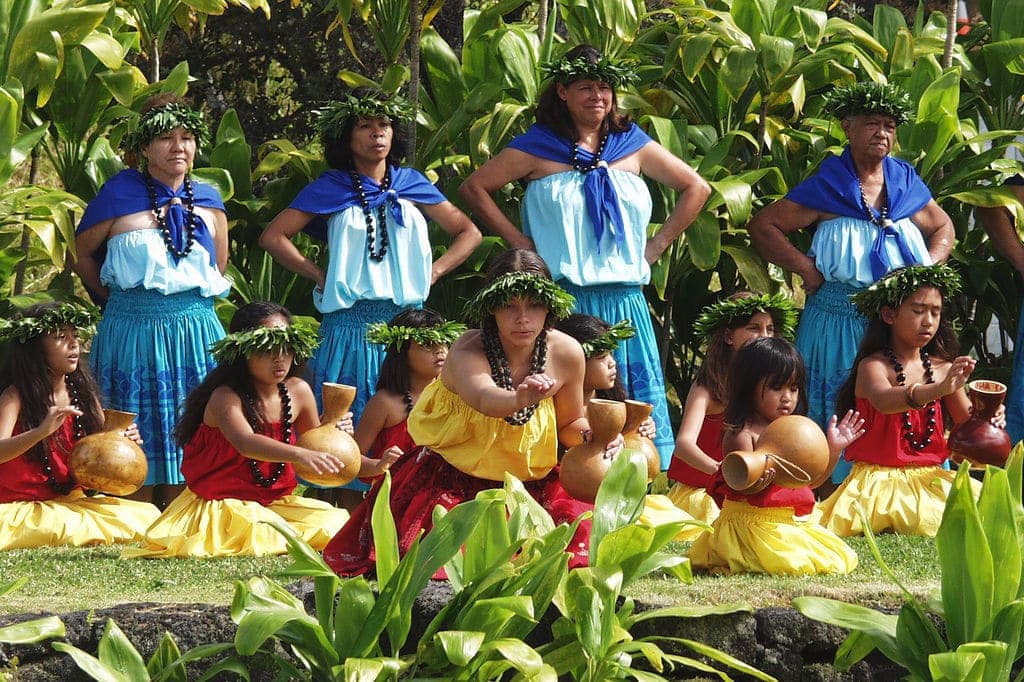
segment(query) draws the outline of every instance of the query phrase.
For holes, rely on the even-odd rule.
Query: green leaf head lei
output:
[[[788,339],[793,338],[798,316],[795,306],[787,296],[781,293],[763,294],[728,300],[724,300],[708,306],[704,309],[694,324],[695,333],[701,338],[708,339],[718,330],[732,326],[736,320],[747,319],[760,312],[770,314],[776,326],[775,335]]]
[[[449,321],[437,325],[421,327],[415,327],[400,325],[390,325],[384,322],[373,323],[368,326],[366,336],[367,341],[400,351],[405,343],[411,341],[426,347],[432,347],[441,345],[450,346],[466,329],[466,325],[456,322]]]
[[[498,308],[517,298],[531,300],[546,306],[555,318],[563,319],[569,315],[575,304],[575,299],[550,279],[533,273],[523,272],[509,272],[497,278],[481,291],[468,303],[465,314],[467,319],[482,322]]]
[[[337,137],[350,119],[369,118],[383,118],[393,122],[402,122],[412,120],[416,114],[410,102],[397,94],[389,95],[375,91],[359,96],[350,93],[340,100],[329,102],[317,110],[317,118],[315,128],[321,139]]]
[[[25,316],[11,320],[0,320],[0,344],[15,341],[22,343],[46,333],[58,331],[68,327],[75,328],[81,338],[90,338],[95,331],[95,325],[99,318],[98,310],[81,306],[73,303],[60,303],[50,307],[49,305],[39,316]]]
[[[121,147],[127,152],[137,152],[162,134],[180,127],[192,133],[195,138],[197,150],[204,148],[209,144],[211,137],[210,130],[201,112],[179,102],[173,102],[152,109],[141,116],[135,126],[122,140]]]
[[[880,114],[891,117],[900,125],[908,121],[913,111],[912,104],[908,93],[897,85],[865,81],[853,85],[836,88],[825,96],[825,108],[827,112],[841,120],[848,117],[863,114]]]
[[[581,343],[586,359],[597,357],[610,353],[617,349],[621,341],[635,336],[635,329],[632,325],[630,320],[626,319],[611,325],[607,331],[593,338]]]
[[[317,333],[310,328],[302,325],[293,324],[285,327],[275,326],[262,326],[230,334],[211,345],[210,351],[216,361],[222,365],[230,364],[253,355],[263,353],[290,352],[294,357],[295,361],[300,362],[311,357],[318,343]]]
[[[540,65],[544,78],[552,78],[563,85],[568,85],[578,80],[587,79],[603,82],[617,89],[625,86],[638,80],[639,76],[636,72],[634,62],[625,60],[615,60],[607,56],[601,56],[598,61],[592,61],[582,54],[572,58],[565,56],[557,60]]]
[[[940,264],[930,266],[918,265],[901,268],[893,271],[864,290],[851,296],[851,300],[860,312],[869,318],[877,316],[883,307],[897,308],[905,299],[919,289],[928,286],[934,287],[940,291],[944,300],[960,292],[961,282],[959,275],[947,265]]]

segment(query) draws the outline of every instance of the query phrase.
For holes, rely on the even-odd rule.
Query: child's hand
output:
[[[298,457],[299,461],[318,474],[336,474],[340,473],[345,469],[345,465],[336,457],[329,453],[316,451],[305,449],[300,449],[300,453]]]
[[[621,433],[620,433],[605,446],[604,455],[607,458],[613,458],[621,452],[624,446],[624,439]]]
[[[990,423],[1000,429],[1005,429],[1006,425],[1006,418],[1005,413],[1006,411],[1005,404],[1000,404],[996,412],[990,420]]]
[[[351,435],[354,434],[353,412],[349,411],[339,420],[335,424],[336,428]]]
[[[638,434],[649,439],[653,439],[656,435],[657,430],[655,420],[649,416],[638,426]]]
[[[63,406],[57,406],[55,405],[50,407],[38,427],[48,436],[53,433],[61,427],[67,417],[82,416],[83,412],[71,405]]]
[[[516,395],[517,403],[520,408],[528,406],[537,403],[548,395],[556,383],[545,374],[533,374],[526,377],[523,381],[516,389]]]
[[[142,446],[144,442],[139,432],[137,424],[133,422],[123,433],[124,436],[138,445]]]
[[[837,415],[832,415],[826,431],[827,438],[831,451],[835,453],[842,451],[865,433],[864,425],[865,421],[860,415],[858,411],[850,410],[844,416],[842,420],[838,419]]]
[[[968,356],[961,356],[954,359],[950,365],[946,375],[940,382],[943,391],[942,395],[949,395],[964,387],[970,375],[974,370],[976,363],[974,359]]]

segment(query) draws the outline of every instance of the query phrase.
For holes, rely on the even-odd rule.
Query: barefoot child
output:
[[[10,320],[0,322],[0,340],[3,344],[3,364],[0,375],[0,549],[66,545],[90,545],[139,540],[149,525],[160,513],[152,504],[105,496],[87,497],[68,469],[69,456],[77,439],[101,429],[103,420],[96,383],[81,361],[80,333],[96,322],[94,314],[73,304],[41,304],[30,307]],[[134,424],[124,434],[141,444],[137,429]]]
[[[295,361],[308,358],[316,344],[313,331],[292,325],[288,310],[272,302],[249,303],[236,311],[227,337],[213,345],[212,353],[219,364],[190,395],[175,433],[184,450],[182,470],[187,486],[147,531],[147,549],[126,551],[124,555],[157,558],[279,554],[287,550],[283,536],[261,520],[285,521],[315,548],[321,549],[348,518],[348,513],[321,501],[292,495],[297,482],[292,463],[301,463],[321,474],[338,473],[345,465],[333,455],[295,446],[296,434],[321,425],[310,386],[297,376]]]
[[[793,489],[770,483],[742,493],[726,486],[720,469],[708,490],[720,503],[721,513],[712,526],[713,532],[705,532],[694,543],[689,554],[693,567],[724,572],[753,572],[775,574],[849,573],[857,566],[857,555],[837,536],[813,521],[799,518],[811,515],[814,507],[813,488],[828,476],[842,449],[861,435],[863,422],[855,412],[848,412],[841,422],[832,416],[827,432],[830,459],[823,475],[805,487]],[[795,347],[785,339],[768,337],[752,341],[738,351],[729,374],[723,452],[754,452],[759,437],[771,422],[784,415],[804,413],[806,407],[804,363]]]
[[[959,290],[959,276],[945,265],[910,267],[896,270],[854,298],[855,305],[871,320],[856,357],[855,370],[838,394],[838,409],[857,408],[865,418],[866,436],[846,450],[846,459],[854,463],[851,474],[820,507],[822,523],[841,536],[863,534],[863,526],[853,503],[859,501],[875,533],[888,529],[897,533],[935,536],[955,472],[942,468],[950,452],[945,438],[944,407],[957,425],[970,417],[970,403],[963,389],[976,364],[972,358],[958,355],[958,340],[944,313],[944,302]],[[992,421],[1002,427],[1003,412]]]

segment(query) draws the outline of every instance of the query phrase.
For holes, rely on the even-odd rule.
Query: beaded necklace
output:
[[[154,214],[158,228],[168,251],[177,259],[185,257],[192,251],[195,240],[194,233],[197,227],[196,223],[194,193],[192,184],[188,177],[184,178],[186,221],[186,242],[184,248],[179,250],[174,243],[167,225],[166,217],[160,210],[158,203],[155,184],[151,175],[147,172],[144,176],[151,203],[151,208]]]
[[[378,208],[377,215],[377,229],[380,233],[380,251],[374,251],[375,237],[375,229],[373,215],[363,184],[360,174],[353,170],[349,170],[349,175],[364,215],[367,233],[367,245],[369,257],[376,262],[382,261],[387,253],[389,242],[386,219],[386,207],[387,201],[383,201]],[[385,193],[389,190],[391,183],[390,169],[388,167],[380,184],[380,190]]]
[[[481,332],[483,346],[491,371],[492,378],[498,387],[514,392],[515,388],[512,382],[510,366],[492,322],[484,325]],[[547,330],[543,329],[539,334],[535,344],[531,361],[530,374],[536,374],[543,373],[546,361],[547,347],[546,340]],[[504,418],[507,423],[518,426],[526,424],[532,416],[537,407],[537,402],[517,410]]]
[[[290,444],[292,429],[291,401],[289,392],[284,382],[280,382],[277,386],[281,402],[281,409],[282,431],[281,441],[286,444]],[[269,477],[265,477],[259,469],[259,460],[249,458],[249,464],[250,470],[256,483],[264,488],[269,488],[277,482],[285,470],[286,465],[282,462],[276,463],[273,471]],[[254,400],[251,404],[253,415],[250,424],[254,432],[259,433],[259,427],[257,413]]]
[[[55,479],[52,468],[52,461],[48,450],[44,442],[38,450],[37,458],[43,471],[47,478],[47,485],[54,491],[60,495],[67,495],[76,485],[74,478],[69,475],[68,482],[61,484]],[[63,434],[63,429],[53,435],[55,445],[62,455],[68,455],[77,441],[86,435],[82,414],[73,416],[73,435],[69,441]],[[83,412],[77,388],[67,375],[65,377],[65,383],[68,392],[70,405],[79,411]]]
[[[913,449],[921,450],[930,444],[936,428],[936,401],[932,401],[927,408],[927,419],[926,426],[920,440],[916,440],[912,429],[909,410],[902,412],[903,437]],[[904,386],[906,379],[903,366],[896,357],[894,350],[890,347],[886,347],[883,351],[894,370],[896,374],[897,385]],[[925,385],[934,383],[932,367],[928,353],[921,348],[920,355],[924,371]]]
[[[579,158],[579,146],[577,142],[572,142],[571,147],[571,164],[574,169],[579,172],[585,174],[603,165],[607,168],[607,162],[601,158],[608,139],[607,133],[601,136],[593,159],[590,164],[584,166]]]
[[[884,185],[882,190],[883,194],[883,201],[878,215],[875,214],[867,200],[863,186],[858,177],[858,185],[860,192],[862,206],[864,209],[870,222],[881,228],[886,228],[895,224],[889,219],[888,202],[888,195]]]

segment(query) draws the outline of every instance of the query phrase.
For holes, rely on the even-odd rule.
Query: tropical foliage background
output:
[[[620,96],[620,103],[654,138],[699,170],[715,190],[700,217],[655,266],[647,297],[659,331],[668,382],[683,395],[701,358],[691,327],[702,306],[738,288],[801,294],[790,277],[767,263],[752,249],[745,227],[752,213],[813,172],[825,155],[842,147],[841,129],[821,112],[822,95],[834,86],[868,78],[898,83],[910,91],[918,114],[899,130],[899,155],[915,163],[938,201],[954,219],[959,239],[952,258],[969,283],[959,306],[963,344],[994,374],[1009,367],[1006,344],[1017,324],[1020,280],[973,225],[973,207],[1009,205],[1024,226],[1024,210],[998,184],[1022,169],[1012,158],[1024,120],[1024,0],[982,0],[975,20],[957,35],[943,11],[897,7],[830,0],[438,0],[331,0],[269,4],[268,0],[0,0],[0,289],[5,307],[43,298],[74,298],[82,294],[68,268],[74,257],[73,228],[84,207],[104,181],[123,166],[115,150],[142,102],[156,91],[186,94],[215,121],[215,141],[198,159],[196,174],[220,188],[230,212],[232,293],[222,310],[252,299],[277,299],[299,314],[313,315],[309,283],[276,266],[256,243],[260,231],[324,165],[310,131],[311,111],[332,92],[372,82],[420,101],[412,163],[425,171],[453,201],[460,181],[532,122],[532,107],[541,86],[540,64],[580,41],[641,64],[641,81]],[[434,289],[428,304],[453,317],[474,286],[484,263],[502,244],[489,237],[468,262]],[[655,230],[675,201],[671,191],[653,185]],[[517,215],[520,188],[509,185],[498,199],[510,215]],[[320,257],[318,244],[302,242],[304,252]],[[445,235],[437,229],[436,249],[444,249]],[[993,325],[1004,333],[985,335]]]

